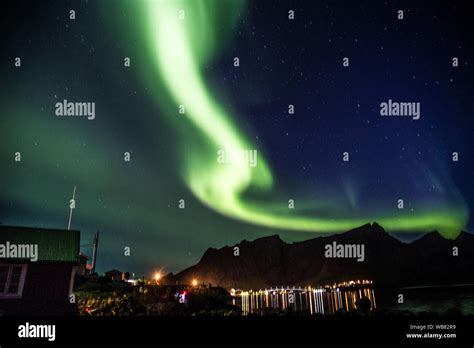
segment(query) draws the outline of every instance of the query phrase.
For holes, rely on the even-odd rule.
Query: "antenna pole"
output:
[[[93,247],[92,266],[91,273],[92,275],[95,271],[97,258],[97,254],[99,239],[99,231],[97,231],[94,236]]]
[[[72,199],[70,201],[70,212],[68,226],[68,230],[70,230],[73,209],[75,209],[75,198],[76,186],[74,186],[73,195]]]

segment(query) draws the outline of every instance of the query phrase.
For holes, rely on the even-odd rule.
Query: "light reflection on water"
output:
[[[233,304],[241,308],[244,315],[251,313],[262,314],[273,311],[285,311],[306,312],[310,314],[333,314],[340,311],[350,312],[358,309],[361,305],[360,299],[365,298],[365,307],[369,310],[374,310],[376,306],[375,293],[373,288],[369,286],[349,286],[335,287],[314,288],[309,287],[301,288],[292,287],[280,288],[274,288],[255,291],[251,290],[247,291],[233,290]]]

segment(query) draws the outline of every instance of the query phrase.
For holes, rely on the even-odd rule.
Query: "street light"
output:
[[[193,279],[192,282],[192,286],[195,287],[199,284],[198,283],[197,279]]]
[[[156,282],[157,285],[161,277],[161,274],[159,272],[155,272],[154,277],[154,278]]]

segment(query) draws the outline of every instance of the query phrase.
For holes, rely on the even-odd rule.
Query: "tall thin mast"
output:
[[[91,273],[93,274],[95,271],[97,258],[97,254],[99,238],[99,231],[97,231],[94,236],[93,246],[92,265]]]
[[[74,186],[73,195],[71,200],[70,201],[70,212],[68,226],[68,230],[70,230],[71,223],[72,217],[73,209],[75,209],[75,198],[76,186]]]

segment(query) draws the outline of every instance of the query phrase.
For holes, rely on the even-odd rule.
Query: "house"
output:
[[[105,272],[105,278],[112,281],[127,281],[130,277],[130,276],[129,272],[122,272],[115,269]]]
[[[89,275],[92,274],[92,265],[87,261],[91,258],[84,253],[80,253],[79,260],[79,264],[76,268],[76,275],[81,276]]]
[[[0,225],[0,315],[62,315],[75,313],[75,304],[71,303],[69,297],[73,292],[75,269],[79,265],[80,249],[80,232],[76,230],[67,230],[6,226]]]

